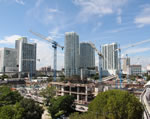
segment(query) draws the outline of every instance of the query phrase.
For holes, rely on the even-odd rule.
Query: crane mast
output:
[[[57,47],[59,47],[63,50],[64,47],[60,45],[55,41],[40,34],[41,33],[34,32],[30,30],[29,32],[30,32],[34,35],[40,37],[42,39],[47,41],[51,43],[54,50],[54,56],[53,65],[54,71],[53,78],[54,76],[54,81],[56,81],[56,77],[57,73],[56,75],[57,69]]]
[[[120,84],[120,88],[122,88],[122,74],[121,63],[121,48],[119,48],[117,50],[116,48],[116,52],[118,50],[119,56],[119,74]],[[144,43],[150,42],[150,39],[146,39],[148,40],[144,40],[130,45],[126,47],[123,47],[122,49],[126,49],[137,46],[138,45],[140,45]]]
[[[102,82],[102,63],[101,63],[103,56],[100,51],[98,51],[94,44],[91,42],[88,43],[91,45],[91,46],[97,53],[99,57],[99,81]]]

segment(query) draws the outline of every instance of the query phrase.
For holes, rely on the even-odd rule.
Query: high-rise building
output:
[[[74,32],[68,32],[66,33],[65,34],[65,58],[64,62],[65,68],[65,75],[69,77],[69,76],[78,75],[79,75],[79,64],[80,66],[79,59],[79,36]]]
[[[19,67],[19,72],[32,72],[32,74],[34,74],[36,70],[36,43],[34,43],[32,44],[27,42],[27,38],[25,37],[23,37],[17,40],[16,41],[16,47],[15,45],[17,52],[17,63]]]
[[[118,50],[117,52],[118,45],[115,43],[111,43],[113,44],[106,44],[102,46],[102,50],[103,58],[102,67],[103,71],[107,71],[109,75],[113,75],[112,74],[116,75],[118,71]]]
[[[128,67],[130,66],[130,58],[126,57],[128,58],[123,58],[123,73],[126,74],[127,74]]]
[[[84,69],[83,70],[83,75],[85,76],[89,74],[90,73],[89,69],[91,68],[95,68],[95,51],[91,46],[89,43],[83,42],[81,43],[80,44],[80,68]]]
[[[16,49],[10,48],[0,48],[0,72],[14,72],[18,70],[17,66],[17,62],[16,57],[17,57],[17,53]]]

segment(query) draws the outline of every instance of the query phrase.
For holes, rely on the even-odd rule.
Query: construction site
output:
[[[40,70],[36,71],[36,62],[37,60],[35,55],[36,53],[35,49],[36,44],[32,44],[33,49],[31,47],[30,51],[33,50],[34,58],[31,56],[30,58],[24,57],[29,55],[24,53],[26,49],[20,49],[15,53],[19,52],[18,61],[20,63],[17,70],[13,72],[4,70],[0,73],[7,74],[11,76],[14,72],[18,77],[13,80],[13,78],[2,80],[0,82],[1,85],[6,84],[11,84],[13,88],[24,87],[29,87],[33,89],[33,92],[35,92],[42,88],[46,86],[52,86],[56,87],[56,96],[72,95],[75,98],[76,110],[82,112],[86,112],[88,108],[88,104],[100,93],[109,90],[113,89],[126,90],[134,94],[139,98],[143,90],[143,87],[146,82],[142,79],[138,81],[138,78],[135,83],[128,78],[130,75],[141,76],[141,65],[131,65],[130,62],[129,57],[125,58],[122,70],[121,57],[121,50],[117,43],[107,44],[102,46],[101,50],[97,49],[94,43],[90,42],[85,42],[79,43],[79,37],[77,33],[73,32],[67,32],[65,35],[65,46],[62,46],[52,39],[48,38],[41,34],[36,32],[29,31],[34,35],[46,41],[48,41],[54,50],[53,59],[53,69],[50,67],[44,67]],[[64,65],[63,69],[58,71],[57,66],[57,48],[65,49]],[[20,47],[19,45],[31,46],[31,44],[27,43],[27,38],[24,37],[15,43],[17,44],[16,48]],[[127,49],[150,41],[149,39],[145,41],[139,42],[122,49]],[[95,56],[97,56],[99,61],[98,62],[98,70],[96,70],[95,61]],[[8,69],[5,65],[2,69]],[[20,59],[23,57],[28,59]],[[41,99],[39,102],[42,103]],[[46,77],[39,77],[44,76]]]

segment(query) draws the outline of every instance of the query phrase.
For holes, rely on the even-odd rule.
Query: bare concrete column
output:
[[[88,100],[88,87],[86,85],[85,90],[85,94],[86,92],[85,99],[86,103]]]
[[[61,86],[61,95],[64,96],[64,86]]]
[[[69,86],[69,93],[71,96],[71,86]]]
[[[77,101],[79,101],[79,87],[77,87]]]

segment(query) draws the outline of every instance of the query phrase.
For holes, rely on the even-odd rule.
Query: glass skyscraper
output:
[[[32,72],[32,74],[34,74],[36,70],[36,43],[32,43],[32,44],[27,42],[27,38],[25,37],[23,37],[17,40],[16,41],[15,48],[16,46],[17,52],[17,63],[19,67],[19,72]]]
[[[77,33],[73,32],[66,32],[65,35],[65,57],[64,61],[65,67],[65,74],[67,77],[71,76],[78,75],[80,74],[79,65],[80,65],[79,56],[79,35],[78,37]]]

